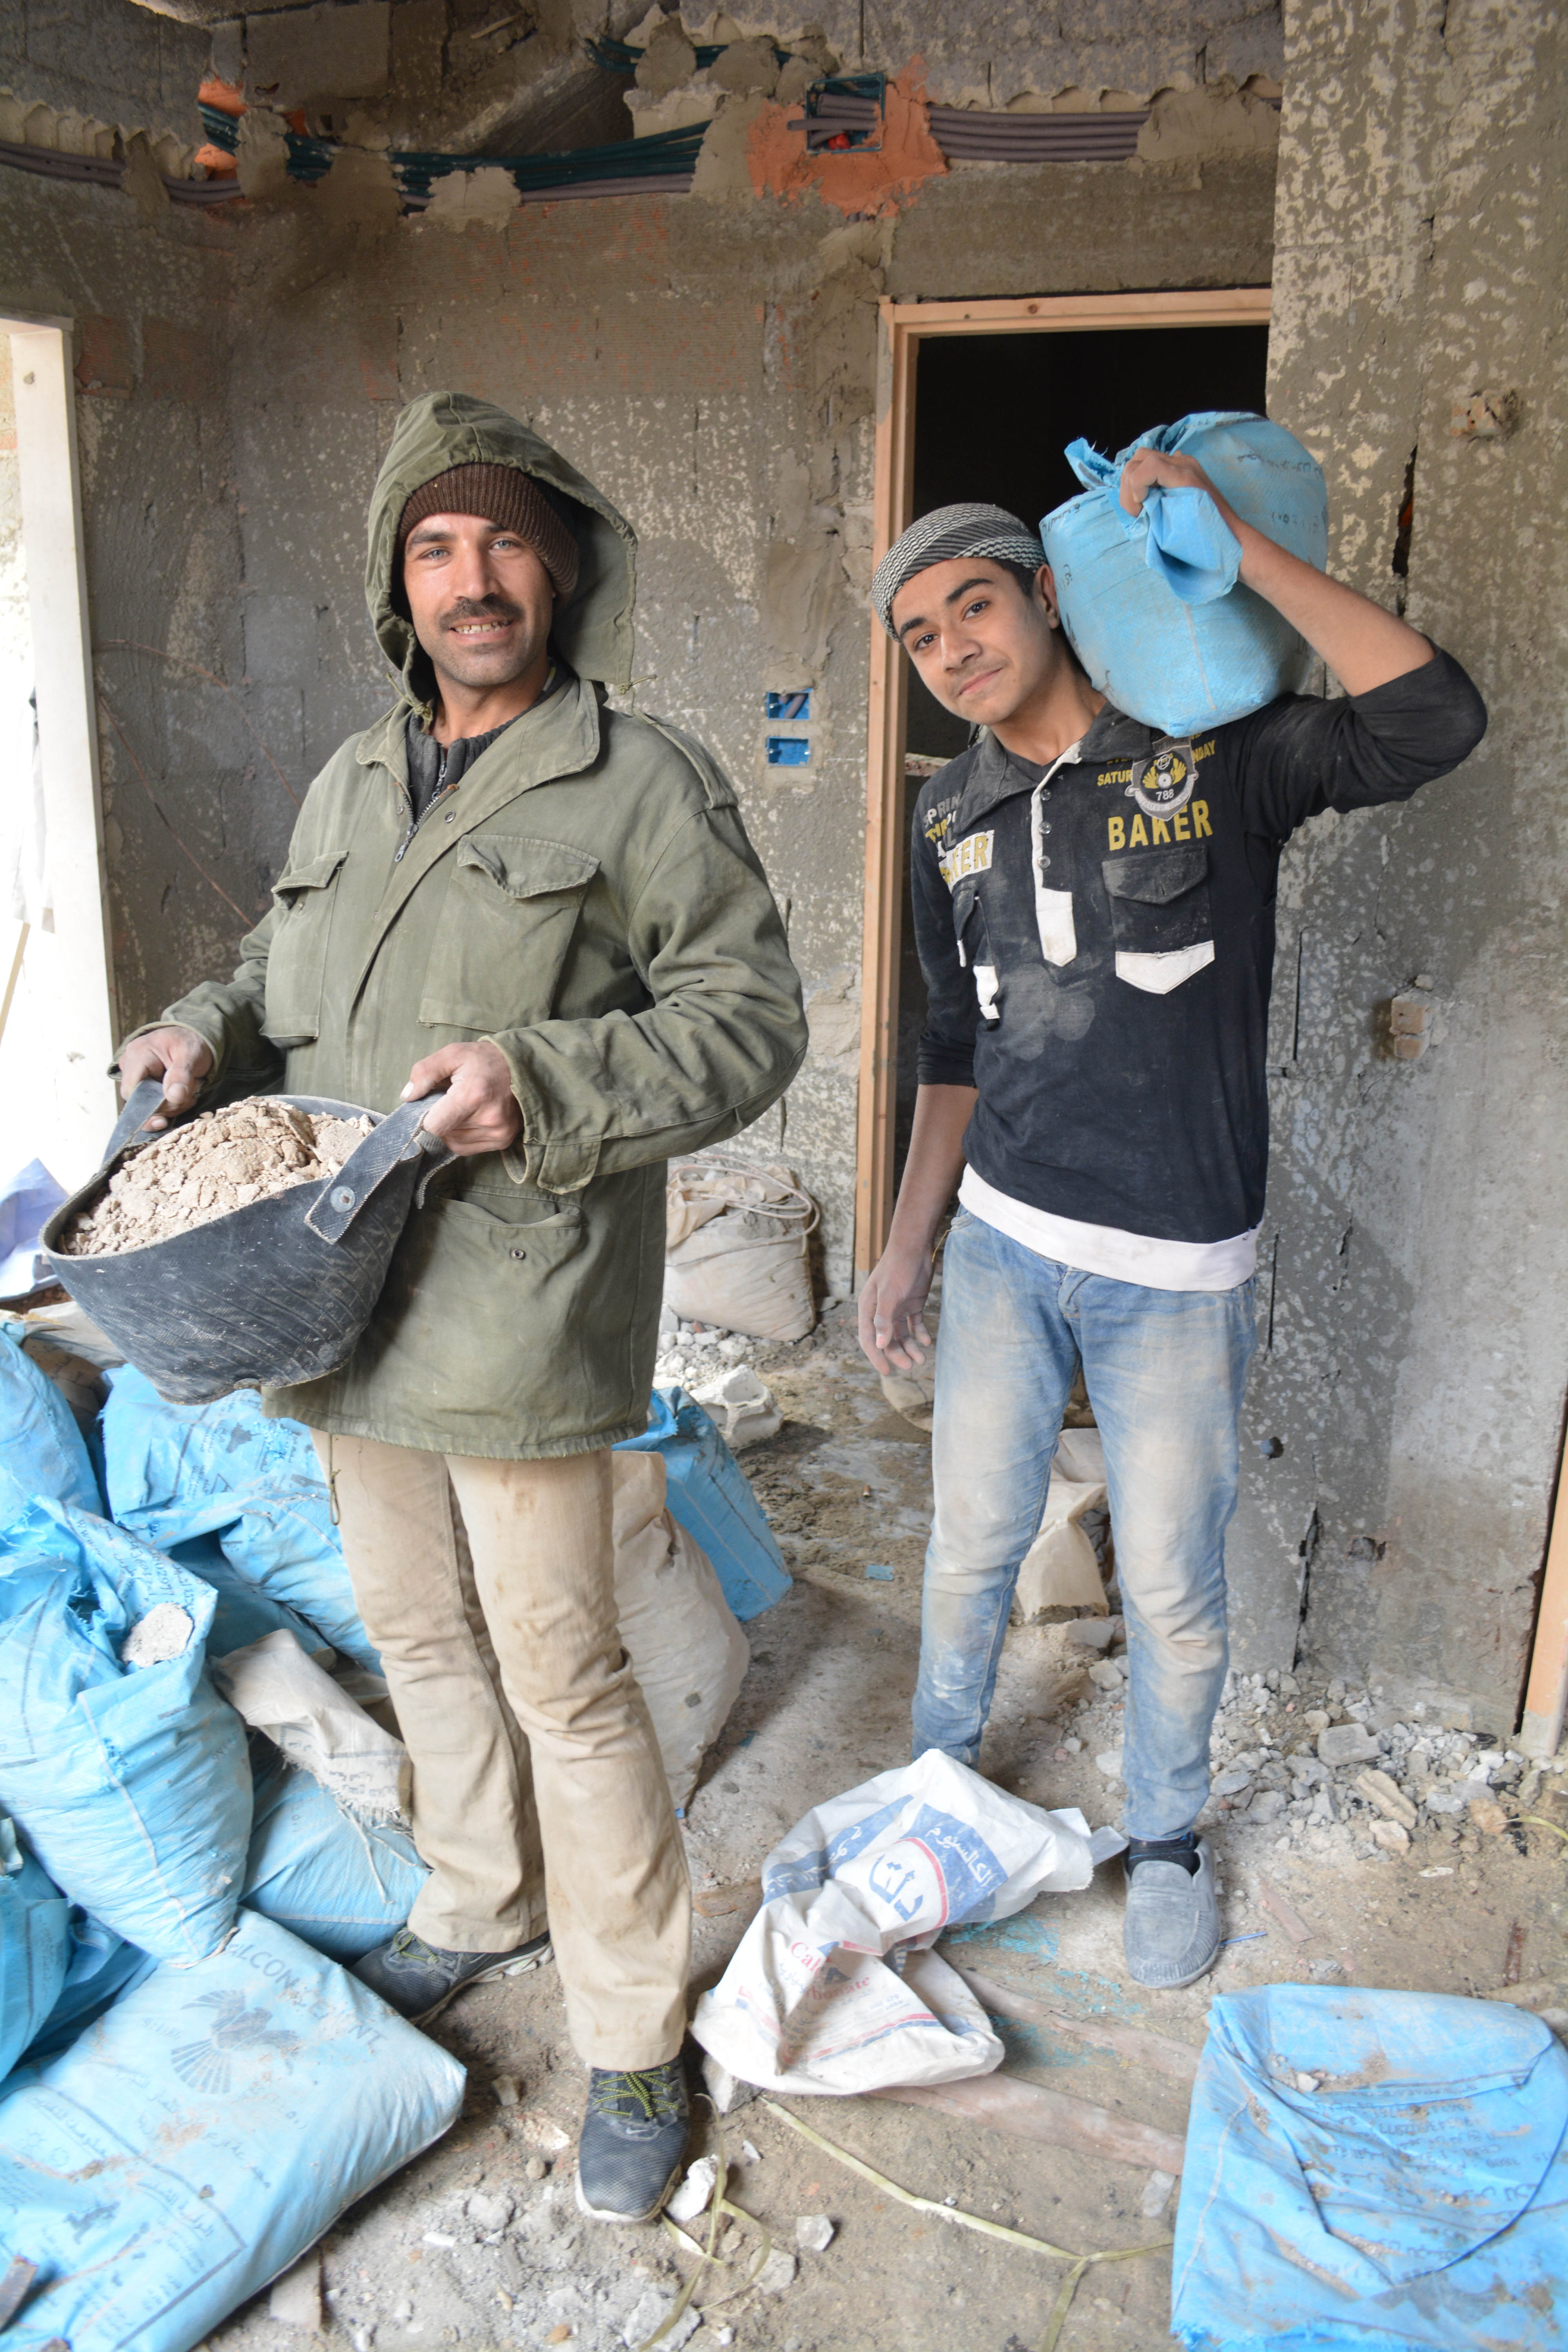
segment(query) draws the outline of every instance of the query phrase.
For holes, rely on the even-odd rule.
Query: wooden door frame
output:
[[[861,1045],[858,1106],[855,1273],[857,1289],[882,1252],[891,1214],[896,1076],[902,816],[907,702],[900,666],[903,657],[873,616],[869,664]],[[1270,293],[1267,287],[1191,291],[1079,295],[964,301],[901,302],[885,299],[879,305],[873,517],[873,561],[879,561],[911,520],[916,364],[919,344],[935,336],[1060,332],[1269,322]]]

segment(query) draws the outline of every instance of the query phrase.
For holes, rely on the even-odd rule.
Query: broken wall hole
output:
[[[1408,575],[1414,510],[1415,479],[1418,451],[1413,446],[1405,469],[1391,562],[1391,569],[1397,577],[1404,579]]]

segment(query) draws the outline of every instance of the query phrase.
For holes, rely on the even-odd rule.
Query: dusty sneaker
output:
[[[623,2223],[647,2222],[657,2217],[682,2166],[689,2130],[688,2093],[679,2058],[651,2069],[624,2072],[592,2069],[587,2107],[579,2144],[576,2194],[579,2209],[596,2219]]]
[[[1123,1858],[1128,1890],[1123,1932],[1124,1954],[1129,1973],[1137,1983],[1152,1989],[1176,1990],[1192,1983],[1213,1966],[1220,1948],[1220,1930],[1213,1866],[1207,1841],[1189,1838],[1150,1847],[1133,1840]]]
[[[428,1946],[406,1927],[385,1944],[353,1963],[350,1971],[372,1989],[395,2011],[417,2026],[431,2021],[461,1990],[494,1978],[524,1973],[552,1959],[552,1948],[548,1931],[510,1950],[498,1954],[454,1951]]]

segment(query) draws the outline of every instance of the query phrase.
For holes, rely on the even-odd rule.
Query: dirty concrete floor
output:
[[[920,1570],[930,1490],[928,1442],[886,1407],[841,1308],[801,1346],[750,1352],[786,1412],[784,1429],[743,1457],[797,1579],[791,1595],[751,1627],[752,1670],[689,1809],[686,1830],[697,1905],[694,1984],[716,1981],[751,1915],[762,1857],[805,1808],[904,1759],[917,1648]],[[446,2139],[344,2216],[322,2247],[327,2338],[360,2352],[567,2345],[589,2352],[647,2342],[694,2264],[667,2229],[614,2231],[576,2214],[569,2153],[585,2091],[552,1970],[470,1991],[433,2029],[470,2070],[464,2116]],[[952,1957],[1059,2010],[1133,2021],[1199,2047],[1213,1994],[1284,1979],[1476,1993],[1521,1979],[1541,2006],[1563,1999],[1568,1969],[1566,1846],[1545,1828],[1485,1835],[1466,1816],[1417,1827],[1408,1853],[1384,1855],[1349,1826],[1217,1815],[1227,1944],[1215,1974],[1183,1993],[1151,1996],[1124,1979],[1120,1955],[1121,1872],[1111,1863],[1085,1893],[1044,1897],[1015,1919],[950,1938]],[[730,2265],[698,2291],[710,2315],[688,2336],[684,2320],[661,2340],[710,2352],[1034,2352],[1045,2331],[1065,2265],[911,2211],[822,2154],[758,2099],[724,2121],[733,2201],[754,2219],[720,2242]],[[900,2185],[1079,2252],[1168,2239],[1174,2203],[1151,2221],[1147,2174],[892,2105],[825,2100],[785,2102],[803,2119]],[[1002,1784],[1042,1804],[1080,1806],[1092,1825],[1116,1819],[1118,1789],[1094,1759],[1114,1747],[1116,1697],[1094,1685],[1060,1627],[1015,1629],[1007,1645],[983,1768]],[[1039,2030],[1000,2021],[1009,2071],[1179,2133],[1186,2104],[1180,2085]],[[1088,2273],[1061,2336],[1066,2352],[1151,2352],[1168,2344],[1169,2254],[1161,2251]],[[1305,1682],[1292,1694],[1239,1689],[1215,1754],[1269,1738],[1289,1753],[1293,1722],[1323,1695]],[[263,2294],[211,2336],[212,2352],[287,2352],[308,2339],[271,2315]],[[822,2213],[836,2226],[826,2252],[801,2252],[782,2292],[742,2291],[765,2241],[794,2252],[796,2217]],[[1533,1808],[1564,1820],[1561,1780],[1548,1780]],[[521,2079],[521,2104],[500,2106],[490,2085],[506,2074]],[[701,2109],[692,2155],[715,2146],[713,2120]],[[867,1580],[869,1564],[891,1567],[893,1580]]]

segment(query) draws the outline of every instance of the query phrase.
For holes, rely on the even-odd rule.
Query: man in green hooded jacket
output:
[[[783,1094],[805,1046],[799,988],[777,912],[727,782],[700,747],[658,723],[609,709],[602,688],[630,683],[635,538],[609,501],[529,430],[485,401],[440,393],[403,411],[372,498],[366,590],[375,632],[402,684],[393,710],[341,748],[310,789],[268,914],[245,941],[233,980],[200,985],[121,1050],[121,1087],[159,1076],[168,1114],[280,1051],[284,1089],[386,1110],[416,1097],[453,1154],[408,1222],[368,1332],[338,1372],[265,1396],[266,1411],[310,1425],[337,1500],[348,1567],[413,1759],[415,1841],[431,1873],[404,1930],[356,1970],[403,2014],[427,2020],[464,1986],[557,1957],[574,2038],[592,2074],[577,2174],[579,2203],[602,2219],[641,2221],[657,2213],[682,2157],[689,1887],[663,1767],[619,1634],[613,1585],[610,1447],[645,1429],[662,1289],[665,1160],[744,1128]]]

